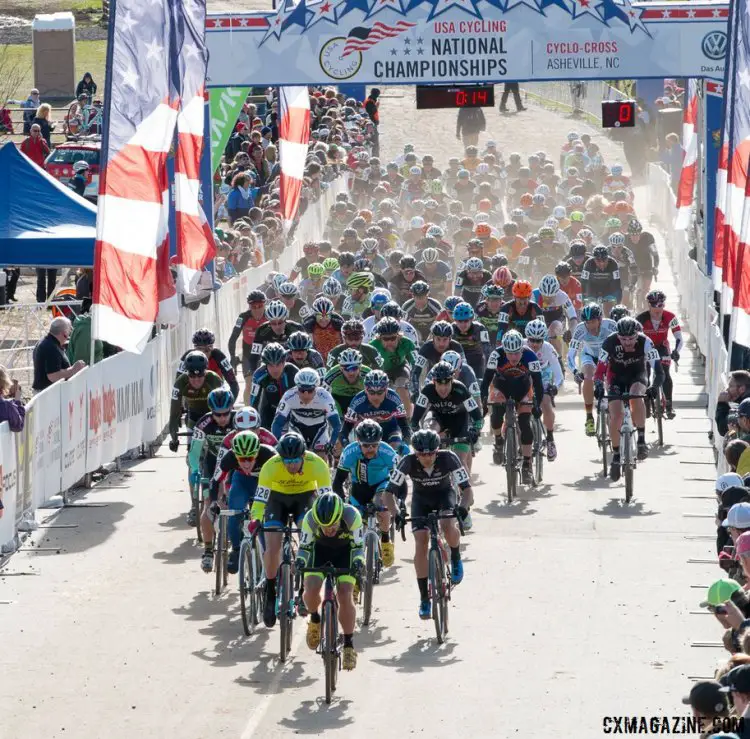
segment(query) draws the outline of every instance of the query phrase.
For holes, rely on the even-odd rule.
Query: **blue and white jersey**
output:
[[[346,471],[350,474],[353,483],[364,483],[372,487],[385,487],[391,472],[395,467],[399,457],[396,451],[386,442],[381,441],[376,456],[372,459],[365,459],[358,441],[351,443],[344,448],[339,461],[338,469]]]
[[[595,365],[604,340],[613,333],[616,332],[616,322],[607,318],[602,318],[599,334],[594,336],[588,331],[584,321],[580,322],[573,333],[569,347],[567,359],[567,364],[571,371],[576,371],[576,357],[581,352],[591,358]]]
[[[559,355],[551,343],[545,340],[539,350],[535,352],[539,360],[543,386],[546,388],[553,385],[558,388],[563,385],[564,377],[560,363]],[[533,351],[533,347],[527,347]]]

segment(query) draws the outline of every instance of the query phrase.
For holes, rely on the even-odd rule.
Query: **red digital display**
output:
[[[417,109],[494,107],[494,85],[466,85],[464,86],[416,86],[416,104]]]
[[[602,128],[635,127],[635,102],[632,100],[608,100],[602,102]]]

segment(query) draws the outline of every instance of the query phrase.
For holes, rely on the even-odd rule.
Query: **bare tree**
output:
[[[26,64],[21,61],[12,53],[9,45],[2,45],[0,48],[0,108],[4,107],[7,101],[17,95],[20,91],[25,95],[28,91],[21,91],[21,85],[29,76],[31,69],[31,63]],[[19,122],[14,119],[14,124]]]

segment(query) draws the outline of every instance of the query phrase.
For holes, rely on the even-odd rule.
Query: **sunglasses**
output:
[[[300,457],[290,458],[283,458],[282,456],[282,460],[283,464],[287,465],[299,463],[303,461],[304,460]]]
[[[451,379],[445,380],[436,380],[438,379],[434,380],[434,383],[440,385],[447,385],[451,383],[452,381]]]
[[[389,336],[385,337],[380,337],[382,342],[394,342],[398,341],[399,336]]]
[[[528,343],[531,344],[542,344],[544,343],[542,339],[527,339]]]
[[[299,393],[314,393],[316,389],[315,387],[299,387],[298,390]]]
[[[213,412],[212,414],[214,417],[221,418],[231,415],[231,411],[227,411],[225,412]]]
[[[360,369],[360,365],[345,365],[347,366],[342,365],[342,367],[343,371],[348,372],[352,372],[356,371]]]
[[[385,389],[381,390],[377,390],[369,389],[366,388],[366,392],[371,395],[384,395],[386,391]]]
[[[360,442],[360,447],[363,449],[375,449],[379,447],[379,443],[366,443]]]
[[[236,459],[239,463],[252,461],[256,459],[257,458],[257,454],[250,456],[238,456],[235,454]]]
[[[276,326],[276,327],[285,325],[285,319],[281,319],[277,320],[268,321],[271,326]]]

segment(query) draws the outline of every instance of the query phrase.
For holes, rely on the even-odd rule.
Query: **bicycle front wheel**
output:
[[[322,652],[324,664],[325,676],[325,699],[327,704],[330,704],[336,688],[338,665],[336,616],[333,603],[328,601],[323,604],[323,612],[322,621],[323,625],[322,642]]]
[[[506,469],[507,495],[508,504],[511,504],[516,495],[517,469],[516,470],[517,456],[517,447],[515,435],[515,424],[512,425],[508,424],[506,432],[506,457],[505,461]]]
[[[627,430],[621,434],[622,468],[625,484],[625,500],[626,504],[630,503],[633,495],[634,473],[634,457],[632,447],[631,431]]]
[[[251,547],[248,540],[244,539],[241,544],[240,550],[239,577],[239,585],[241,614],[243,626],[243,630],[246,636],[250,636],[254,632],[255,624],[254,620],[255,610],[253,604],[255,593],[253,578],[252,560]]]
[[[658,397],[655,401],[652,401],[653,405],[653,410],[656,421],[657,428],[658,444],[659,447],[663,447],[664,443],[663,434],[663,417],[664,413],[663,402],[663,396],[660,390]]]
[[[603,475],[606,479],[608,472],[608,459],[607,455],[609,439],[608,438],[608,421],[607,414],[603,412],[599,412],[597,416],[600,427],[599,432],[599,441],[601,449],[602,459]]]
[[[368,533],[365,542],[365,559],[366,565],[365,576],[365,580],[363,584],[363,617],[362,621],[363,625],[369,625],[371,617],[376,563],[376,558],[377,544],[376,535],[372,533]]]
[[[431,589],[432,615],[435,627],[437,640],[440,645],[444,642],[445,628],[445,618],[447,607],[444,596],[443,574],[444,574],[442,557],[438,549],[430,549],[429,556],[429,580]]]
[[[224,581],[224,570],[226,563],[226,517],[222,516],[218,516],[218,530],[215,537],[214,562],[215,576],[215,593],[218,597],[221,594]]]
[[[544,453],[543,447],[544,431],[540,419],[534,419],[534,423],[533,427],[534,433],[534,476],[535,484],[540,485],[543,479]]]
[[[291,633],[292,629],[290,609],[290,603],[293,596],[292,592],[291,569],[289,563],[283,563],[281,567],[281,575],[279,579],[279,626],[280,644],[279,653],[281,661],[285,661],[291,646]]]

